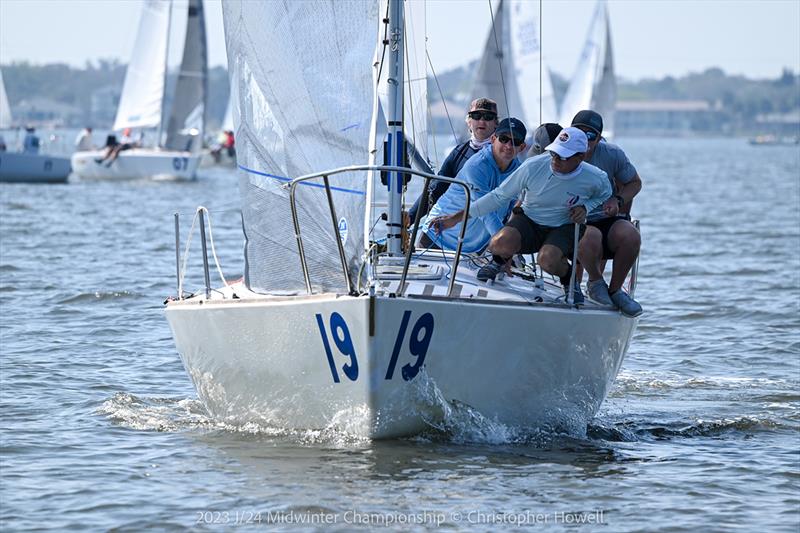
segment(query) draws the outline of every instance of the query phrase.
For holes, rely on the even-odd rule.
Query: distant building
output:
[[[779,136],[800,138],[800,109],[796,109],[786,113],[773,113],[758,115],[753,126],[754,132],[760,135],[769,134]]]
[[[714,106],[703,100],[650,100],[646,101],[618,101],[616,108],[616,134],[622,136],[642,135],[647,136],[680,136],[703,132],[720,131],[721,121],[720,122],[721,111],[720,106]]]
[[[114,85],[110,85],[94,90],[90,96],[90,121],[95,127],[102,128],[111,128],[115,118],[121,92],[121,87]]]

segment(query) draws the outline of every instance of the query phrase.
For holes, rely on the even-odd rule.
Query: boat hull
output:
[[[56,157],[40,154],[35,154],[0,152],[0,182],[25,183],[62,183],[67,182],[71,170],[69,158]]]
[[[195,179],[200,160],[200,155],[189,152],[161,150],[139,149],[133,149],[120,152],[119,156],[110,166],[96,161],[103,158],[105,151],[77,152],[71,157],[73,172],[83,179],[118,180],[149,178],[164,179],[177,179],[190,180]]]
[[[213,416],[234,424],[255,423],[291,429],[320,429],[336,425],[351,433],[372,438],[390,438],[412,435],[447,422],[448,413],[456,406],[471,408],[490,420],[521,428],[552,428],[581,432],[597,411],[618,372],[638,321],[609,310],[584,311],[568,308],[412,298],[330,296],[271,301],[171,302],[165,310],[181,357],[201,399]]]

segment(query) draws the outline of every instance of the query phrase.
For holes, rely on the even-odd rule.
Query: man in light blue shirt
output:
[[[524,140],[527,132],[523,123],[515,118],[507,118],[500,122],[491,138],[491,144],[484,147],[467,161],[455,178],[470,184],[470,195],[473,200],[481,198],[504,182],[520,165],[517,156],[527,148]],[[464,190],[460,185],[450,186],[438,200],[421,224],[422,234],[419,245],[426,247],[437,246],[443,249],[456,250],[461,228],[459,224],[440,233],[430,226],[430,221],[444,214],[462,210],[466,204],[466,198]],[[477,252],[484,249],[492,235],[498,232],[503,226],[503,221],[510,209],[511,200],[468,220],[462,248],[463,252]]]
[[[523,212],[511,219],[491,240],[489,248],[493,255],[493,261],[479,270],[477,279],[485,281],[493,280],[512,256],[519,253],[538,253],[538,263],[544,271],[559,277],[566,293],[569,285],[572,267],[567,258],[572,255],[574,246],[573,224],[584,224],[588,213],[612,196],[611,186],[604,171],[583,162],[583,156],[588,146],[586,134],[579,129],[570,127],[561,131],[554,142],[546,147],[548,154],[527,159],[513,175],[497,188],[470,206],[470,217],[479,217],[517,198],[523,190],[527,191],[521,206]],[[454,225],[463,215],[456,213],[436,219],[432,225],[443,230]],[[576,283],[572,300],[577,304],[583,303],[583,296]]]

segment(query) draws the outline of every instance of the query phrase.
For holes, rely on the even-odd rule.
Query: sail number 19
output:
[[[415,358],[414,362],[405,364],[399,372],[405,381],[410,381],[414,379],[424,363],[433,333],[434,325],[434,319],[431,313],[424,313],[415,322],[408,337],[408,353]],[[338,312],[332,312],[329,322],[330,336],[339,353],[349,359],[347,363],[341,366],[341,370],[349,380],[356,381],[359,374],[359,366],[354,344],[347,325],[343,317]],[[402,351],[412,311],[406,310],[401,320],[391,356],[385,375],[385,380],[393,379],[398,361]],[[323,318],[321,314],[316,314],[316,319],[334,383],[340,383],[340,377]]]

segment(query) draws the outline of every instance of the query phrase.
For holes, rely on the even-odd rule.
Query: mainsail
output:
[[[202,147],[205,119],[205,97],[207,90],[207,53],[205,20],[202,0],[190,0],[189,4],[184,49],[168,123],[165,147],[169,149],[198,152]]]
[[[289,191],[282,186],[292,178],[322,170],[368,162],[370,128],[373,120],[374,94],[371,65],[377,40],[378,4],[370,0],[339,2],[257,2],[242,0],[222,3],[231,84],[238,87],[238,121],[236,134],[245,237],[245,283],[256,292],[289,293],[305,291],[289,203]],[[314,291],[346,289],[335,239],[341,239],[350,269],[354,273],[363,250],[362,229],[364,225],[366,178],[363,172],[331,177],[338,229],[335,233],[321,180],[298,186],[296,201],[304,249]]]
[[[145,0],[140,21],[131,61],[128,66],[113,129],[157,127],[161,123],[166,64],[171,1],[167,0]]]
[[[575,72],[561,106],[560,123],[563,127],[569,125],[577,112],[583,109],[592,109],[603,115],[604,127],[603,135],[610,138],[614,131],[614,117],[616,102],[616,80],[614,70],[609,18],[605,0],[598,0],[583,50]]]
[[[12,123],[11,111],[2,75],[2,71],[0,69],[0,129],[10,128]]]

